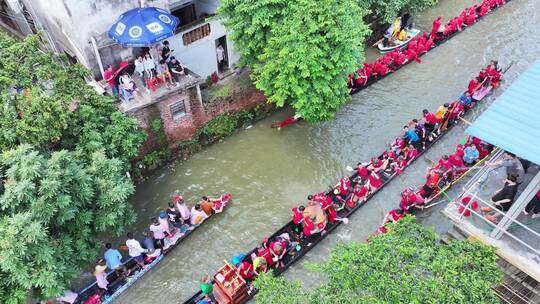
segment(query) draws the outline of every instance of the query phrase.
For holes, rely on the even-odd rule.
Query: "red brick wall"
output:
[[[266,97],[260,92],[254,89],[245,93],[244,95],[233,100],[226,100],[202,107],[201,106],[197,96],[195,88],[168,97],[155,104],[137,111],[133,116],[137,118],[141,126],[149,135],[147,140],[141,150],[141,155],[145,155],[157,148],[155,142],[155,137],[150,127],[150,120],[154,117],[159,116],[162,121],[164,130],[169,142],[169,146],[173,149],[178,141],[191,138],[196,132],[196,130],[218,115],[231,112],[237,112],[254,106],[266,102]],[[183,99],[186,110],[186,115],[175,121],[171,114],[170,105]]]

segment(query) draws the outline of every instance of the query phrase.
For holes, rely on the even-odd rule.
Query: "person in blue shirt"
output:
[[[475,145],[474,144],[470,146],[469,146],[464,149],[464,152],[463,161],[468,165],[474,164],[479,158],[479,152]]]
[[[461,95],[459,99],[462,105],[467,108],[470,108],[473,101],[473,100],[470,93],[469,92],[465,92],[465,93]]]
[[[414,146],[416,146],[419,142],[420,139],[416,132],[412,130],[410,130],[408,126],[404,126],[403,128],[405,132],[405,137],[408,142]]]
[[[111,270],[115,270],[119,275],[125,274],[128,275],[126,266],[122,263],[122,257],[121,253],[117,250],[112,248],[112,247],[111,243],[106,243],[105,247],[107,249],[104,254],[104,258],[106,262],[107,267],[111,269]]]

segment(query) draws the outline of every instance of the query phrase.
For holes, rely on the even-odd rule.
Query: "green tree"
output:
[[[357,65],[363,61],[363,40],[370,31],[362,21],[363,13],[355,0],[324,0],[318,1],[300,0],[294,2],[286,18],[274,26],[272,33],[264,52],[260,57],[263,64],[255,66],[254,71],[256,87],[264,92],[269,101],[281,107],[288,102],[295,108],[296,112],[311,122],[327,120],[333,117],[335,113],[350,97],[346,82],[347,75],[354,72]]]
[[[240,63],[247,66],[252,67],[260,62],[258,58],[263,52],[271,36],[271,32],[275,25],[288,16],[288,9],[292,2],[283,0],[223,0],[218,10],[218,14],[221,16],[226,27],[232,30],[229,37],[234,41],[236,50],[241,54]]]
[[[129,160],[136,156],[145,136],[135,119],[125,116],[117,107],[113,98],[98,95],[83,79],[89,74],[82,66],[66,64],[64,60],[41,50],[40,36],[30,36],[21,42],[0,34],[0,96],[2,103],[0,110],[0,195],[0,303],[25,303],[28,297],[43,298],[58,296],[67,288],[69,282],[80,273],[80,269],[96,259],[100,246],[96,237],[102,233],[119,235],[136,217],[127,200],[134,190],[134,184],[124,175],[130,166]]]
[[[497,259],[494,249],[475,241],[453,241],[446,245],[441,244],[437,236],[433,231],[415,223],[412,217],[408,217],[397,224],[389,224],[389,233],[372,238],[369,243],[354,242],[347,244],[341,244],[334,248],[327,261],[319,265],[311,264],[307,267],[326,276],[326,283],[308,291],[301,291],[298,283],[290,283],[281,278],[266,276],[256,279],[256,286],[260,290],[256,298],[257,303],[415,303],[499,303],[498,299],[491,289],[492,285],[501,281],[502,274],[496,263]]]
[[[405,13],[416,14],[436,4],[439,0],[359,0],[360,5],[365,8],[370,10],[375,16],[381,17],[383,21],[387,22],[391,22],[397,17]]]

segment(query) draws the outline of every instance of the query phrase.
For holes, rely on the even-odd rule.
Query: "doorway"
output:
[[[228,71],[229,69],[228,50],[227,45],[226,36],[223,36],[215,40],[216,53],[216,57],[218,68],[218,73],[222,73]]]

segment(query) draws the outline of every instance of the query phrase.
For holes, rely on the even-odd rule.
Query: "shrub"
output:
[[[220,139],[230,135],[234,132],[237,126],[238,121],[238,117],[234,114],[229,114],[228,113],[217,116],[207,123],[203,128],[203,133],[212,138]]]

